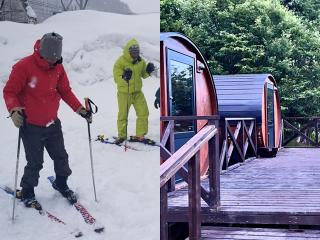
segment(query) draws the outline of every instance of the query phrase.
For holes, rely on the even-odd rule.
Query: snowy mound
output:
[[[46,152],[44,156],[44,167],[40,174],[39,186],[35,190],[37,198],[45,208],[81,230],[84,234],[83,239],[133,239],[146,240],[159,239],[159,171],[159,148],[141,146],[141,151],[130,151],[124,152],[122,148],[93,141],[93,151],[97,190],[99,202],[94,202],[91,177],[88,141],[86,123],[65,104],[61,102],[59,117],[62,123],[66,148],[73,173],[68,184],[78,193],[81,202],[107,229],[102,235],[95,234],[83,221],[80,215],[70,207],[66,201],[53,191],[46,177],[54,174],[52,162]],[[33,44],[45,33],[55,31],[63,36],[63,51],[64,65],[76,96],[81,100],[88,96],[98,105],[99,111],[94,118],[91,128],[93,139],[99,134],[104,134],[110,138],[117,134],[116,126],[117,112],[116,87],[113,81],[112,71],[114,62],[122,53],[122,48],[130,38],[135,38],[140,42],[142,56],[147,62],[152,61],[159,67],[159,14],[131,15],[132,16],[91,11],[75,11],[55,15],[39,25],[18,24],[11,22],[0,22],[0,96],[2,100],[2,89],[9,76],[13,64],[33,52]],[[11,217],[12,199],[5,193],[0,190],[1,234],[2,239],[29,240],[74,239],[65,229],[54,223],[47,221],[32,210],[25,209],[19,202],[16,211],[16,223],[11,225]],[[7,112],[3,99],[0,104],[1,117],[0,122],[1,130],[0,138],[1,152],[0,185],[7,185],[13,188],[17,141],[17,130],[7,117]],[[158,141],[159,137],[159,111],[153,107],[154,95],[159,85],[159,77],[151,77],[144,80],[143,92],[145,93],[150,112],[149,122],[150,128],[148,136]],[[135,135],[135,113],[130,109],[128,135]],[[22,147],[20,160],[19,181],[23,173],[23,168],[26,164],[24,152]]]
[[[58,14],[48,19],[43,23],[38,25],[29,25],[10,22],[0,22],[0,50],[2,57],[0,60],[1,71],[0,76],[0,81],[4,83],[7,79],[13,64],[26,55],[32,54],[34,42],[38,39],[45,33],[55,31],[64,37],[63,50],[64,64],[72,80],[77,81],[83,84],[91,84],[97,81],[101,81],[106,80],[112,77],[112,66],[116,59],[122,52],[122,48],[130,38],[135,38],[139,41],[142,51],[142,56],[147,60],[154,61],[158,61],[159,43],[159,24],[158,14],[142,15],[131,16],[93,11],[75,11]]]

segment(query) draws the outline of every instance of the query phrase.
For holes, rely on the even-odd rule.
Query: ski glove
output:
[[[124,80],[128,82],[131,78],[132,76],[132,70],[130,69],[124,69],[122,77]]]
[[[92,114],[91,112],[86,110],[82,105],[76,112],[82,117],[86,119],[88,122],[88,123],[92,123]]]
[[[10,116],[15,126],[18,128],[22,127],[24,123],[24,117],[25,119],[23,110],[24,108],[22,107],[17,107],[13,108],[10,112]]]
[[[156,98],[154,102],[154,106],[157,110],[160,106],[160,89],[159,87],[155,95]]]
[[[154,106],[157,110],[160,106],[160,102],[159,99],[156,99],[154,102]]]
[[[154,64],[150,62],[150,63],[147,64],[146,68],[146,72],[150,75],[155,69],[155,68]]]

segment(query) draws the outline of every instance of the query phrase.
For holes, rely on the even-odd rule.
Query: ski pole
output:
[[[127,135],[128,131],[128,119],[129,115],[128,117],[129,113],[129,81],[127,81],[128,87],[127,101],[126,104],[126,112],[127,116],[126,121],[126,138],[124,146],[124,150],[127,151],[127,143],[128,135],[127,137],[128,133]]]
[[[91,135],[90,124],[88,120],[87,122],[88,131],[89,147],[90,155],[91,167],[92,179],[94,192],[94,196],[96,203],[98,200],[97,201],[96,189],[95,183],[94,170],[93,158],[92,149],[92,145],[91,140],[92,142]],[[85,104],[86,112],[87,110],[90,114],[91,115],[97,113],[98,109],[96,105],[88,98],[85,98]],[[92,110],[92,105],[96,106],[95,107],[95,111]]]
[[[17,187],[17,180],[18,176],[19,162],[20,153],[21,137],[21,127],[19,128],[18,139],[17,155],[16,164],[15,175],[14,190],[13,201],[12,218],[12,223],[14,223],[15,213],[15,207]]]

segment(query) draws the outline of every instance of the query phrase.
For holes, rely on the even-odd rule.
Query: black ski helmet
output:
[[[48,33],[44,35],[43,36],[40,41],[40,47],[39,52],[41,57],[52,62],[56,62],[60,60],[61,59],[62,49],[62,43],[63,37],[60,35],[56,33],[52,32],[53,33]]]

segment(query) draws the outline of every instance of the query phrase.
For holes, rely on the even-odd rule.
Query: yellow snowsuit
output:
[[[114,80],[117,85],[118,93],[117,91],[118,107],[118,118],[117,122],[118,132],[118,137],[123,138],[127,138],[126,133],[126,127],[128,116],[129,110],[132,104],[136,112],[137,117],[136,124],[136,136],[143,136],[147,134],[148,130],[148,120],[149,112],[146,100],[144,95],[142,91],[142,78],[146,78],[150,75],[146,71],[146,62],[142,59],[133,64],[133,60],[129,52],[129,48],[133,45],[138,45],[138,43],[135,39],[131,39],[125,47],[123,51],[123,55],[119,57],[114,65],[113,72]],[[132,69],[132,75],[131,79],[127,83],[122,77],[124,69]]]

